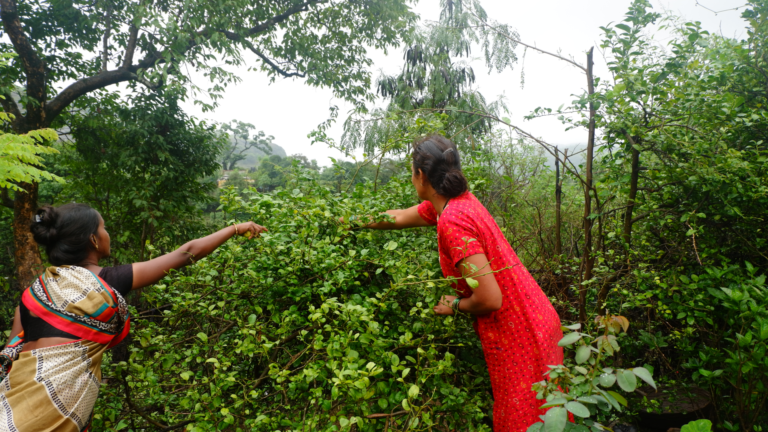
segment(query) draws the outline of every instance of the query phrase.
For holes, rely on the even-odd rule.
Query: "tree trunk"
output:
[[[561,233],[562,227],[561,210],[561,206],[562,184],[560,180],[560,176],[559,151],[557,147],[555,149],[556,154],[555,163],[556,173],[555,196],[556,200],[555,217],[555,255],[558,260],[562,252],[562,242]]]
[[[38,184],[24,183],[20,185],[26,192],[17,192],[14,202],[13,236],[14,240],[14,258],[16,269],[16,284],[19,289],[26,289],[42,271],[42,262],[37,244],[34,240],[29,228],[37,208],[38,190]]]
[[[590,100],[589,107],[588,140],[587,147],[587,152],[585,164],[585,173],[584,196],[585,200],[584,209],[583,227],[585,240],[583,253],[581,262],[582,274],[579,296],[579,314],[582,324],[586,323],[587,318],[586,313],[586,303],[587,285],[584,284],[593,278],[594,257],[592,255],[592,233],[593,221],[590,217],[591,213],[591,196],[593,181],[592,165],[593,161],[595,134],[595,122],[596,110],[593,102]],[[594,48],[591,48],[587,54],[587,69],[588,93],[591,98],[594,94],[593,67],[593,52]]]
[[[631,156],[631,167],[630,188],[627,203],[627,208],[624,215],[623,238],[626,247],[629,248],[631,243],[631,237],[633,214],[638,189],[639,171],[639,157],[640,153],[636,146],[635,140],[628,136],[629,143],[632,147]]]

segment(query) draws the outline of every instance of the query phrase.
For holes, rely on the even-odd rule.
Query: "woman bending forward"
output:
[[[440,263],[444,277],[472,277],[479,283],[475,289],[470,288],[465,280],[458,280],[454,286],[458,296],[444,296],[434,310],[438,315],[452,315],[456,310],[476,316],[474,327],[479,336],[489,371],[494,398],[493,425],[494,432],[525,432],[530,425],[537,422],[544,411],[538,408],[545,402],[536,399],[531,384],[542,380],[549,365],[562,364],[564,351],[557,344],[562,337],[559,317],[549,300],[520,261],[490,214],[470,191],[461,170],[459,155],[455,144],[440,135],[432,135],[416,143],[412,155],[412,181],[420,199],[425,200],[419,205],[403,210],[391,210],[386,213],[394,217],[395,223],[381,222],[367,226],[376,229],[398,229],[436,225]]]
[[[47,206],[38,210],[31,228],[35,240],[47,250],[50,266],[22,295],[22,301],[16,312],[9,342],[0,355],[2,381],[0,385],[0,431],[33,432],[73,432],[90,430],[91,417],[101,382],[101,365],[103,353],[121,341],[129,333],[130,321],[124,298],[130,291],[153,284],[165,276],[170,269],[178,269],[209,254],[234,235],[257,235],[266,229],[251,222],[228,227],[206,237],[190,241],[175,251],[146,262],[103,268],[98,265],[100,259],[110,255],[110,237],[98,212],[85,204],[68,204],[57,208]]]

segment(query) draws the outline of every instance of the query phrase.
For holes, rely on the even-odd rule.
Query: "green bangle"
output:
[[[455,312],[460,312],[459,307],[459,306],[461,299],[462,298],[458,297],[454,299],[451,305],[451,307],[454,311]]]

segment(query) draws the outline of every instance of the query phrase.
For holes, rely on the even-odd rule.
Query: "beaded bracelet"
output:
[[[453,309],[456,313],[460,312],[459,308],[459,304],[462,298],[458,297],[454,299],[451,305],[451,309]]]

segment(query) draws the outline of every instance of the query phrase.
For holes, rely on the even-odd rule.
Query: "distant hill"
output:
[[[255,148],[251,148],[245,152],[246,158],[238,162],[236,166],[239,168],[243,168],[245,169],[255,167],[258,165],[258,161],[265,156],[265,153],[260,150]],[[282,157],[286,157],[287,155],[286,151],[280,146],[275,144],[271,144],[272,151],[271,155],[277,155]]]

